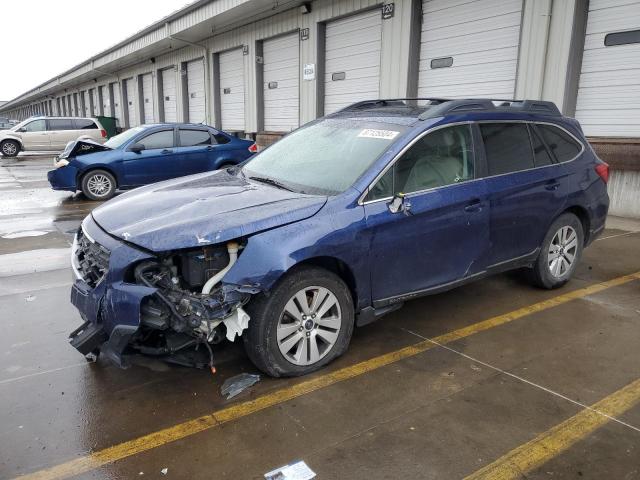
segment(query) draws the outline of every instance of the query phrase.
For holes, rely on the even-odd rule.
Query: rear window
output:
[[[481,123],[480,127],[484,143],[488,167],[488,174],[491,176],[504,174],[529,169],[534,167],[534,160],[528,132],[527,125],[523,123]]]
[[[563,162],[574,159],[580,152],[582,148],[570,135],[561,129],[555,126],[538,124],[537,128],[541,134],[545,142],[558,162]]]
[[[52,131],[67,130],[74,130],[76,129],[72,119],[49,119],[48,122],[48,130]]]
[[[220,133],[215,133],[214,136],[215,140],[217,144],[225,144],[230,142],[231,140],[224,135]]]
[[[75,125],[75,129],[79,130],[94,129],[98,129],[98,127],[95,122],[89,119],[75,119],[73,121]]]
[[[197,130],[179,129],[180,146],[185,147],[211,145],[211,134],[207,131]]]

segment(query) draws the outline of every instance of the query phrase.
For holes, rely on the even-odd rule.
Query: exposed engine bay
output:
[[[144,261],[136,266],[133,273],[136,283],[158,290],[155,294],[145,299],[141,306],[140,328],[129,346],[143,354],[159,356],[169,362],[189,366],[203,367],[207,365],[214,370],[212,345],[220,343],[225,337],[232,342],[248,326],[249,317],[242,308],[250,299],[251,294],[220,285],[220,280],[233,265],[242,246],[235,242],[230,242],[226,245],[210,246],[199,249],[169,254],[156,261]]]

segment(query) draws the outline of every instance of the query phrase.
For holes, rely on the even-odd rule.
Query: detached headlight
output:
[[[65,159],[61,159],[56,161],[55,160],[54,167],[57,168],[58,168],[66,166],[69,164],[69,161]]]

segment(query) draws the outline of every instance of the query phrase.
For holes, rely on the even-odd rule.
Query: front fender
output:
[[[370,305],[369,242],[366,232],[363,206],[356,205],[347,207],[338,201],[329,203],[316,215],[305,220],[270,230],[250,237],[238,260],[224,278],[223,284],[240,286],[254,290],[268,292],[283,275],[294,266],[316,257],[330,257],[341,261],[350,269],[356,281],[356,293],[358,300],[358,310]]]
[[[23,149],[23,143],[21,137],[18,136],[12,133],[4,133],[0,139],[0,143],[1,142],[5,140],[13,140],[19,143],[20,144],[20,148]]]

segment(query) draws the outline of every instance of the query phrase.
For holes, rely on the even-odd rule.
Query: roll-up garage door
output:
[[[188,113],[188,121],[192,123],[206,123],[205,104],[205,82],[204,61],[201,59],[193,61],[187,63],[187,79]]]
[[[515,86],[523,0],[478,0],[467,2],[444,0],[424,0],[420,52],[418,87],[418,97],[471,97],[514,98]]]
[[[244,57],[241,48],[229,51],[219,54],[220,88],[221,125],[223,130],[238,131],[245,131],[245,89],[244,66]]]
[[[91,104],[89,95],[89,91],[88,90],[83,92],[84,104],[84,116],[88,116],[86,117],[92,116],[91,108]]]
[[[264,111],[264,130],[269,131],[282,132],[291,131],[299,126],[299,35],[296,33],[264,41],[263,49]]]
[[[99,87],[100,91],[100,95],[102,99],[102,114],[105,116],[112,116],[110,98],[108,86],[104,85]]]
[[[119,120],[120,126],[124,126],[124,120],[122,114],[122,107],[121,109],[122,102],[120,84],[117,82],[115,82],[110,84],[113,97],[113,107],[115,117]]]
[[[575,116],[581,122],[585,135],[598,136],[640,137],[640,1],[620,0],[590,0],[584,49]]]
[[[371,11],[351,16],[326,24],[325,59],[325,84],[324,113],[329,114],[359,100],[379,98],[380,66],[382,31],[381,11],[376,9]]]
[[[142,84],[142,92],[143,98],[142,102],[143,106],[144,122],[146,124],[150,124],[154,123],[154,113],[153,90],[153,81],[152,74],[148,73],[141,76]]]
[[[163,103],[164,119],[165,122],[177,122],[176,79],[176,74],[174,68],[170,68],[161,71],[162,79],[162,88],[163,92],[162,99]]]
[[[134,79],[128,79],[124,81],[124,86],[126,93],[126,107],[129,121],[128,124],[129,127],[133,127],[138,125],[135,106],[137,97],[136,92]]]

